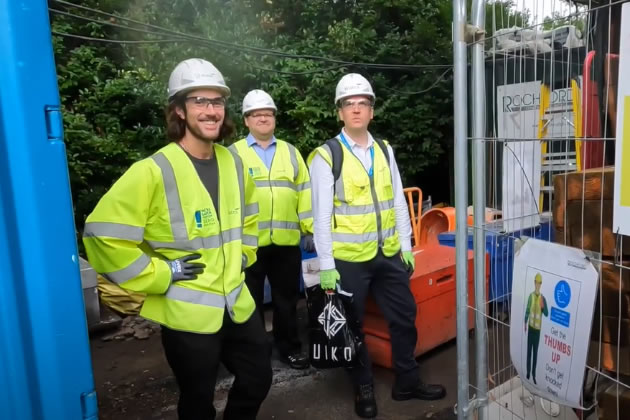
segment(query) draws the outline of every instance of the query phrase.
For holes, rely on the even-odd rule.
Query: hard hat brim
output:
[[[366,93],[349,93],[351,94],[342,95],[335,98],[335,104],[340,103],[338,102],[342,100],[350,97],[359,96],[369,97],[374,102],[376,98],[374,94]]]
[[[261,110],[269,109],[274,111],[274,113],[277,112],[277,107],[273,106],[261,106],[259,107],[253,107],[246,109],[242,110],[242,115],[245,116],[245,115],[254,111]]]
[[[183,88],[174,90],[169,92],[169,100],[174,99],[177,95],[181,96],[191,91],[201,89],[208,89],[215,90],[221,93],[225,98],[229,98],[231,94],[231,90],[226,86],[217,85],[215,84],[200,83],[196,84],[189,85]]]

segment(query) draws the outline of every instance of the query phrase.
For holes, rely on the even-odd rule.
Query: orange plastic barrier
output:
[[[455,207],[445,207],[443,208],[434,208],[426,212],[422,215],[419,233],[419,244],[421,247],[425,247],[439,244],[438,239],[438,235],[443,232],[455,230]]]
[[[438,245],[415,250],[416,269],[410,281],[410,286],[417,305],[417,314],[415,322],[418,333],[418,339],[414,353],[416,357],[456,337],[456,302],[455,279],[455,248]],[[376,304],[370,296],[367,303],[364,321],[365,342],[371,358],[374,363],[388,368],[392,368],[392,358],[390,338],[387,324]],[[469,291],[469,305],[474,306],[474,284],[473,253],[469,250],[468,255]],[[474,312],[471,308],[469,312],[469,329],[474,328]],[[486,272],[486,284],[489,278],[489,272]],[[488,254],[485,267],[489,266]]]
[[[412,227],[412,247],[419,246],[419,235],[421,224],[422,201],[423,197],[421,188],[416,187],[410,187],[402,189],[406,196],[407,203],[409,208],[410,219]],[[418,211],[416,211],[415,207],[415,203],[418,203]],[[414,198],[414,192],[418,196]]]

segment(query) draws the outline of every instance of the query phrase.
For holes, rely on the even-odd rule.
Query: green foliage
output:
[[[157,80],[154,74],[144,69],[121,69],[121,65],[115,62],[110,53],[101,47],[66,44],[62,39],[55,37],[54,42],[57,64],[58,83],[63,107],[65,140],[77,227],[81,230],[86,217],[100,198],[129,165],[150,153],[164,143],[163,116],[163,82]],[[64,22],[54,22],[53,29],[59,31],[76,33],[87,29],[74,27]],[[91,35],[97,35],[91,27]]]
[[[401,70],[370,68],[361,64],[345,65],[302,58],[297,59],[230,49],[197,41],[127,45],[91,42],[55,36],[54,41],[59,86],[64,113],[65,132],[77,227],[81,230],[86,217],[103,194],[131,163],[148,155],[166,143],[163,114],[168,76],[178,61],[192,57],[201,57],[211,61],[221,70],[233,92],[228,107],[242,137],[246,134],[240,115],[240,102],[247,91],[254,88],[266,89],[273,97],[279,109],[277,136],[294,143],[304,155],[336,134],[340,127],[333,102],[335,85],[346,72],[360,72],[372,81],[377,97],[372,133],[393,143],[405,185],[420,185],[430,190],[432,184],[422,177],[427,169],[443,160],[452,140],[452,95],[451,74],[448,68]],[[451,63],[451,0],[445,0],[216,0],[76,0],[75,3],[200,37],[307,56],[318,56],[359,63],[446,64]],[[55,31],[93,37],[124,40],[154,39],[158,36],[52,13],[52,26]],[[511,12],[512,1],[495,2],[511,23],[528,17]],[[68,12],[121,25],[124,21],[68,7]],[[63,8],[52,1],[50,7]]]
[[[362,73],[371,80],[377,96],[375,115],[371,130],[375,135],[389,139],[396,149],[402,173],[407,184],[415,184],[417,176],[443,154],[450,139],[452,110],[449,73],[424,95],[407,94],[427,89],[444,72],[443,68],[407,71],[368,68],[360,65],[350,65],[319,73],[289,76],[285,74],[261,71],[248,64],[284,72],[298,73],[333,67],[332,63],[237,54],[228,57],[220,53],[210,58],[217,62],[235,85],[235,96],[240,99],[251,88],[263,88],[273,96],[280,110],[277,134],[293,143],[305,154],[338,132],[340,127],[333,102],[335,85],[342,75],[350,71]],[[406,0],[333,1],[317,0],[275,0],[243,8],[239,2],[226,2],[222,13],[210,13],[201,19],[208,35],[213,38],[223,38],[229,32],[242,44],[262,46],[295,54],[324,56],[339,60],[362,63],[447,64],[451,62],[450,35],[450,16],[444,20],[442,12],[448,0],[434,0],[422,2]],[[268,24],[261,27],[261,19]]]
[[[516,26],[522,28],[529,26],[531,24],[529,10],[522,11],[517,9],[515,2],[515,0],[495,0],[486,3],[486,34],[491,37],[496,29],[497,30]]]

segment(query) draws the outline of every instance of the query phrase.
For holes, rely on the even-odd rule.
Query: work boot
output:
[[[392,391],[392,399],[398,401],[403,401],[411,399],[432,400],[437,400],[443,398],[446,394],[445,388],[441,385],[426,384],[419,382],[414,388],[406,389],[398,389],[395,385]]]
[[[373,418],[377,416],[377,407],[374,394],[373,385],[372,383],[360,385],[356,388],[355,395],[355,411],[358,416],[362,418]]]
[[[282,361],[287,364],[293,369],[300,370],[307,369],[310,365],[309,359],[307,355],[298,351],[299,352],[293,352],[281,357]]]

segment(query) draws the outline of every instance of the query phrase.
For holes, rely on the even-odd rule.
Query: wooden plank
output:
[[[602,287],[611,290],[620,290],[624,293],[630,293],[630,269],[624,268],[610,264],[602,264]],[[630,260],[626,260],[621,263],[621,267],[630,267]]]
[[[613,210],[613,200],[585,200],[584,202],[578,201],[569,201],[567,205],[565,221],[567,225],[566,230],[568,233],[568,241],[567,245],[596,252],[601,252],[603,257],[608,258],[613,258],[616,254],[615,248],[618,244],[616,242],[617,236],[612,232]],[[623,236],[623,244],[619,243],[624,255],[630,255],[630,237]]]
[[[606,167],[602,168],[596,168],[554,176],[554,196],[556,200],[564,200],[568,201],[585,199],[586,200],[612,200],[614,196],[614,167]]]
[[[630,319],[620,319],[616,316],[603,316],[601,323],[599,320],[599,315],[598,312],[596,317],[594,317],[591,333],[591,340],[599,341],[600,337],[600,329],[601,331],[601,342],[616,345],[620,342],[622,347],[630,347]]]
[[[621,291],[619,289],[615,289],[602,287],[601,292],[601,300],[598,295],[596,302],[594,314],[599,318],[600,311],[603,316],[609,316],[617,318],[620,317],[624,319],[630,319],[630,293]]]
[[[621,375],[630,375],[630,347],[621,347],[620,352],[618,346],[608,343],[601,343],[601,369],[616,373],[618,369]],[[587,362],[588,365],[599,370],[598,362],[600,350],[600,346],[599,341],[591,340],[588,353]],[[617,359],[619,356],[619,363],[617,363]]]
[[[566,202],[563,198],[564,192],[564,188],[560,191],[556,188],[554,188],[554,196],[553,201],[552,216],[553,224],[556,229],[564,229],[566,224]],[[559,194],[562,196],[560,198]]]

